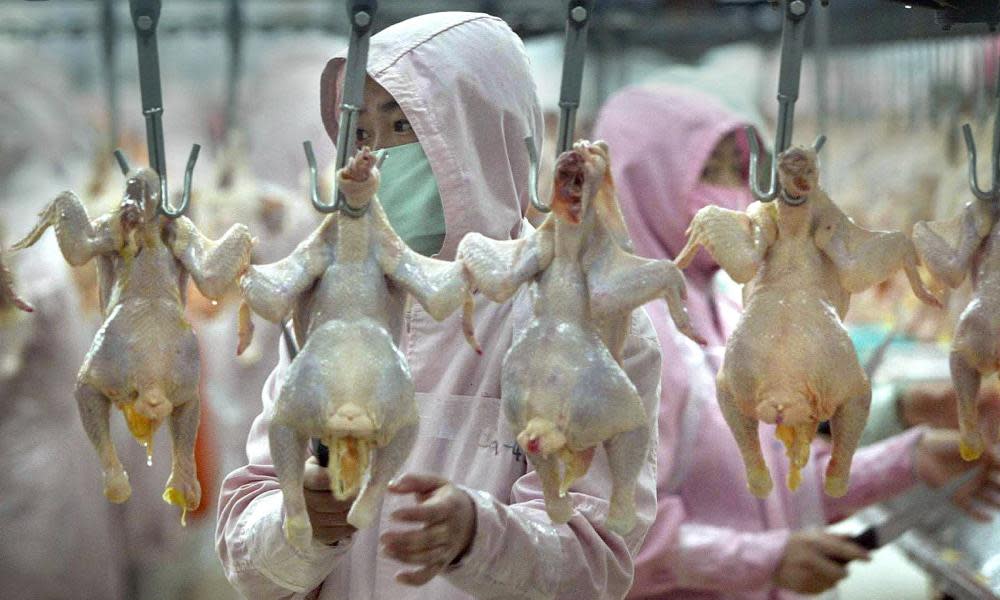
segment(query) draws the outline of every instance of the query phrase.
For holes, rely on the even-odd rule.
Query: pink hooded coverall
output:
[[[915,483],[911,458],[921,430],[912,431],[859,450],[854,457],[848,495],[831,499],[822,492],[822,476],[830,453],[827,443],[816,440],[798,492],[790,492],[784,484],[788,468],[783,446],[774,437],[774,426],[761,425],[759,438],[776,486],[767,499],[756,499],[747,489],[743,462],[716,401],[714,378],[725,342],[736,322],[725,318],[725,299],[714,294],[711,280],[718,267],[704,249],[685,273],[688,283],[688,309],[696,329],[710,341],[704,352],[677,332],[662,302],[646,306],[661,343],[663,354],[657,481],[657,517],[636,560],[636,581],[629,598],[744,599],[797,598],[796,594],[773,587],[771,580],[783,556],[789,533],[800,528],[819,527],[847,516],[859,508],[893,496]],[[749,158],[743,121],[710,97],[694,91],[661,85],[628,88],[611,97],[601,110],[594,128],[594,138],[608,141],[619,200],[638,255],[672,259],[685,244],[685,231],[695,213],[708,202],[697,191],[704,166],[720,140],[735,130],[746,166]],[[736,190],[727,200],[729,209],[742,210],[753,198]]]
[[[502,413],[499,388],[501,364],[515,331],[529,316],[529,294],[524,290],[511,302],[499,306],[477,298],[476,332],[485,353],[480,357],[466,345],[457,313],[439,324],[411,301],[398,342],[412,369],[420,415],[420,436],[402,472],[435,473],[463,487],[474,500],[477,528],[470,549],[460,562],[421,588],[398,585],[393,576],[403,565],[377,555],[378,537],[387,527],[389,513],[414,499],[388,494],[374,526],[355,533],[350,541],[331,548],[314,541],[311,557],[299,554],[286,543],[282,528],[282,499],[269,451],[267,433],[273,403],[289,362],[285,354],[263,388],[263,411],[253,424],[247,444],[248,464],[230,474],[223,484],[216,545],[228,579],[248,598],[317,598],[361,600],[460,599],[623,598],[633,580],[633,561],[655,512],[655,457],[652,451],[637,486],[638,524],[625,539],[603,528],[611,485],[603,449],[599,449],[589,473],[571,490],[577,512],[568,524],[554,527],[544,511],[538,478],[515,449],[515,437]],[[503,21],[483,14],[440,13],[421,16],[390,27],[371,38],[368,73],[398,101],[431,163],[443,203],[447,232],[439,258],[453,259],[461,236],[473,230],[498,239],[517,238],[529,228],[522,215],[527,202],[528,158],[523,139],[530,134],[541,140],[542,117],[522,43]],[[660,354],[654,332],[644,312],[636,310],[625,352],[625,369],[637,387],[652,421],[657,413]],[[331,138],[336,139],[337,84],[345,62],[342,54],[329,62],[321,80],[323,119]]]

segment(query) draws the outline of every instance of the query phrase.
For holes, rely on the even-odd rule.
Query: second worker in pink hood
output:
[[[633,579],[633,559],[655,514],[655,460],[651,453],[637,483],[637,527],[624,538],[604,529],[611,483],[603,450],[599,450],[588,475],[570,489],[577,511],[567,525],[553,526],[545,511],[538,479],[520,452],[500,407],[500,373],[503,356],[530,313],[529,294],[525,290],[502,306],[477,299],[476,333],[485,353],[480,357],[466,345],[458,313],[438,324],[415,302],[406,309],[397,342],[412,371],[420,417],[418,441],[371,528],[353,532],[342,522],[346,507],[333,501],[317,476],[310,487],[310,474],[322,470],[307,464],[306,479],[314,533],[312,553],[301,555],[288,544],[282,530],[282,499],[268,447],[267,433],[274,401],[290,361],[285,353],[263,389],[263,411],[254,422],[247,445],[248,464],[226,477],[221,501],[216,543],[227,577],[246,597],[375,600],[540,598],[587,599],[624,597]],[[393,226],[417,251],[451,260],[463,235],[473,230],[500,240],[522,237],[530,226],[524,218],[529,167],[524,137],[542,135],[542,116],[521,40],[500,20],[480,13],[438,13],[410,19],[371,37],[366,107],[355,136],[358,143],[390,149],[383,169],[380,196]],[[625,351],[625,370],[637,387],[650,420],[657,415],[660,356],[655,335],[643,311],[636,311]],[[322,118],[332,139],[337,137],[336,108],[345,61],[342,55],[329,61],[321,81]],[[427,552],[406,545],[416,538],[399,516],[431,516],[417,536],[436,537]]]

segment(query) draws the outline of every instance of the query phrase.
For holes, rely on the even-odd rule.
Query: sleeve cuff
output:
[[[346,554],[352,543],[350,538],[343,540],[335,546],[327,546],[313,539],[310,554],[304,555],[288,544],[283,531],[283,505],[281,491],[274,491],[255,500],[241,518],[246,523],[251,562],[256,569],[276,585],[298,593],[306,593],[318,587],[333,568],[337,558]]]

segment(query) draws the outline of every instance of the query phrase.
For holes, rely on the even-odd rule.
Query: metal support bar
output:
[[[151,167],[156,171],[160,179],[160,196],[159,211],[167,217],[174,218],[181,216],[187,208],[190,200],[190,188],[191,176],[200,148],[197,144],[192,148],[185,175],[185,185],[180,206],[174,209],[170,204],[167,181],[166,162],[162,121],[163,105],[160,79],[156,30],[161,10],[161,0],[129,0],[132,19],[135,28],[138,56],[140,88],[143,111],[146,122],[147,148]]]
[[[559,104],[560,112],[556,148],[557,156],[570,149],[574,141],[576,114],[580,104],[581,92],[587,45],[587,33],[595,2],[594,0],[568,0],[567,5],[564,49]],[[542,214],[551,212],[551,207],[542,203],[537,196],[537,172],[538,158],[533,139],[527,137],[526,142],[528,148],[532,171],[529,175],[529,198],[533,207]]]
[[[116,48],[117,44],[117,24],[114,14],[114,5],[113,0],[102,0],[100,6],[100,16],[102,36],[102,63],[104,67],[105,89],[108,116],[109,136],[109,149],[117,146],[119,135],[119,112],[116,70],[117,56]]]
[[[557,142],[557,155],[571,148],[574,140],[576,113],[580,104],[583,73],[586,55],[588,28],[595,4],[594,0],[568,0],[567,9],[564,52],[559,104],[560,114]]]
[[[755,198],[763,202],[769,202],[778,197],[777,169],[777,156],[791,145],[793,129],[795,103],[798,99],[804,43],[806,18],[812,6],[813,0],[782,0],[784,16],[781,43],[781,57],[777,98],[779,107],[776,128],[776,132],[768,187],[763,190],[759,188],[758,171],[759,154],[753,131],[748,127],[747,133],[752,149],[750,160],[750,187]]]
[[[335,167],[338,171],[346,165],[353,145],[353,137],[358,112],[364,107],[364,88],[367,71],[367,58],[372,26],[377,8],[377,0],[349,0],[347,14],[351,28],[340,108],[339,129],[337,138]],[[336,179],[333,184],[333,202],[323,202],[320,195],[316,178],[311,177],[312,188],[311,195],[313,206],[321,213],[331,213],[339,211],[352,218],[357,218],[367,213],[368,205],[360,210],[351,208],[343,198],[336,186]],[[312,155],[310,142],[305,142],[307,157],[310,163],[311,172],[315,170],[315,159]]]
[[[229,60],[227,77],[226,100],[226,109],[224,129],[224,137],[228,142],[235,127],[238,108],[238,95],[243,63],[243,33],[245,22],[240,0],[228,0],[226,15],[226,36],[229,49]]]

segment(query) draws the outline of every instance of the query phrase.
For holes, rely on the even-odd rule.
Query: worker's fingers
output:
[[[318,527],[313,525],[313,537],[321,543],[328,545],[346,538],[350,536],[356,531],[353,527],[345,526]]]
[[[396,581],[402,584],[414,586],[418,586],[426,584],[444,568],[443,564],[429,565],[421,569],[413,571],[402,571],[396,574]]]
[[[350,510],[352,505],[352,500],[340,501],[335,498],[331,492],[327,491],[319,491],[305,489],[304,494],[307,507],[312,511],[319,513],[335,515],[341,515],[345,517]]]
[[[826,556],[817,554],[809,557],[808,562],[809,566],[817,577],[828,582],[830,587],[848,575],[846,566],[832,560]]]
[[[972,496],[973,500],[979,502],[987,508],[993,510],[1000,510],[1000,493],[993,490],[983,489]]]
[[[418,529],[405,531],[390,531],[382,534],[380,540],[385,548],[402,553],[411,553],[424,551],[430,548],[451,544],[454,540],[452,539],[451,528],[443,524]]]
[[[303,474],[303,487],[308,490],[315,490],[330,491],[330,481],[327,469],[319,465],[314,456],[310,457],[305,464]]]
[[[419,565],[432,565],[445,563],[454,550],[448,546],[438,546],[420,551],[407,553],[394,550],[384,546],[383,553],[384,555],[398,561],[406,564]]]
[[[824,534],[815,538],[814,543],[823,554],[831,559],[847,562],[854,560],[869,560],[869,555],[868,550],[861,546],[843,537],[829,534]]]
[[[969,496],[958,497],[953,500],[954,504],[963,512],[971,518],[980,522],[989,522],[992,520],[989,512],[981,507]]]
[[[422,494],[428,494],[447,484],[448,481],[438,476],[425,474],[405,474],[390,483],[388,489],[391,493],[398,494],[407,494],[411,493]]]
[[[453,502],[441,501],[433,497],[422,503],[412,506],[400,508],[394,511],[391,516],[394,521],[409,522],[440,523],[446,520],[455,513],[456,509]]]

